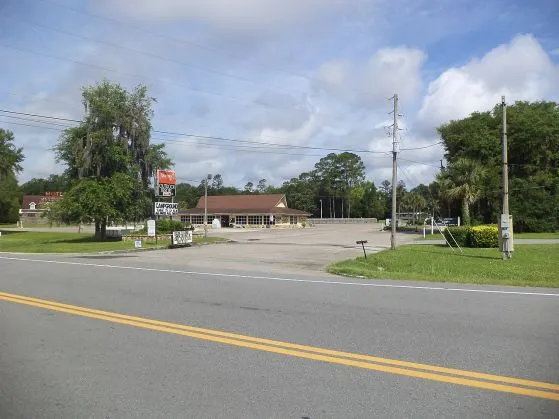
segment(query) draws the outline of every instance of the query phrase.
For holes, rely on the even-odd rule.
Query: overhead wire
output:
[[[258,145],[263,146],[277,148],[302,149],[307,150],[333,151],[350,152],[368,154],[386,154],[390,152],[386,151],[377,151],[361,149],[342,148],[330,147],[307,146],[294,144],[283,144],[260,141],[256,141],[216,136],[202,135],[184,132],[177,132],[153,129],[152,132],[155,133],[174,136],[179,138],[184,137],[189,137],[219,141]],[[30,117],[49,119],[60,121],[66,121],[76,123],[82,123],[83,121],[68,118],[58,117],[40,114],[14,111],[4,109],[0,109],[0,113],[4,113],[14,115],[18,115]]]

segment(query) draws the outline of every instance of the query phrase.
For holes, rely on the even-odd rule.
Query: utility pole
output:
[[[205,180],[205,190],[204,209],[204,237],[207,237],[207,195],[208,183],[212,176],[211,174],[208,174]]]
[[[398,94],[395,93],[391,99],[393,100],[393,120],[392,133],[393,149],[392,153],[393,157],[392,186],[392,205],[391,228],[391,250],[396,250],[396,233],[397,211],[397,163],[398,141]]]
[[[506,107],[505,96],[502,96],[502,100],[501,104],[502,110],[502,165],[503,199],[501,219],[499,225],[499,237],[500,249],[502,253],[503,260],[507,260],[512,258],[513,244],[513,229],[512,218],[509,213],[509,198],[508,175],[508,147],[507,130]]]
[[[506,111],[506,107],[505,96],[502,96],[502,160],[503,168],[502,166],[503,186],[503,214],[508,215],[509,213],[509,202],[508,179],[508,149],[507,128]]]

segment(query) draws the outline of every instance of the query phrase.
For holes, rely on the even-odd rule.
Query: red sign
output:
[[[63,193],[61,192],[45,192],[44,196],[49,197],[62,197]]]
[[[157,170],[157,183],[162,184],[175,185],[176,183],[176,176],[175,171]]]

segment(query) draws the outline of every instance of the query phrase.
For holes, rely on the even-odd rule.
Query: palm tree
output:
[[[451,164],[446,174],[447,178],[453,183],[453,186],[446,190],[446,197],[453,199],[459,199],[461,202],[461,208],[462,220],[464,225],[469,225],[471,221],[470,218],[470,206],[478,200],[482,194],[482,187],[486,174],[485,168],[478,161],[467,158],[460,158]]]

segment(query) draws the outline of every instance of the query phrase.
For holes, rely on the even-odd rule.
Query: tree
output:
[[[107,223],[125,221],[130,218],[137,220],[150,214],[150,195],[148,187],[156,168],[167,169],[172,163],[166,153],[162,144],[154,145],[150,144],[152,105],[155,99],[148,96],[146,86],[137,86],[133,92],[128,92],[118,84],[106,80],[81,90],[85,113],[84,121],[77,127],[67,129],[62,134],[55,148],[57,160],[66,164],[66,176],[79,181],[64,195],[52,214],[60,219],[83,220],[92,220],[95,224],[95,237],[100,240],[105,240]],[[104,197],[95,202],[80,198],[81,194],[94,198],[102,193]]]
[[[252,193],[254,188],[254,184],[250,181],[245,184],[244,191],[248,193]]]
[[[12,223],[18,221],[21,195],[17,182],[16,176],[22,169],[21,163],[24,159],[23,149],[15,147],[14,140],[14,136],[12,132],[0,128],[0,222]]]
[[[260,179],[259,184],[258,182],[257,188],[256,188],[259,193],[263,193],[266,191],[267,187],[267,180],[265,179]]]
[[[9,173],[0,183],[0,223],[16,223],[19,219],[19,211],[21,199],[21,193],[17,183],[16,177],[13,173]]]
[[[548,228],[559,228],[559,218],[555,209],[547,204],[555,201],[556,197],[552,179],[559,179],[559,105],[555,102],[517,102],[507,107],[509,180],[510,190],[510,206],[516,231],[532,230],[539,231],[544,225]],[[501,132],[502,108],[498,103],[491,111],[476,112],[463,119],[446,123],[438,128],[446,152],[445,157],[450,164],[462,157],[478,160],[488,173],[476,206],[472,208],[473,216],[485,222],[496,222],[502,210],[501,146]],[[538,190],[542,193],[532,193]]]
[[[14,136],[11,131],[2,129],[0,127],[0,181],[5,179],[12,174],[16,174],[22,171],[22,168],[21,164],[24,159],[23,148],[17,148],[14,143]]]
[[[348,152],[344,152],[339,154],[331,153],[319,160],[315,165],[314,174],[317,179],[320,179],[321,188],[325,190],[329,196],[345,198],[349,202],[348,211],[348,217],[351,216],[351,205],[350,201],[351,190],[357,185],[364,181],[365,177],[365,168],[364,164],[359,156],[353,153]]]
[[[212,185],[212,189],[219,191],[223,186],[223,181],[222,176],[221,174],[217,174],[213,176]]]
[[[471,159],[461,157],[451,164],[447,173],[448,179],[454,184],[446,192],[447,196],[453,199],[457,199],[461,201],[462,209],[462,220],[464,225],[471,225],[470,210],[470,205],[477,201],[481,197],[482,186],[485,176],[485,170],[478,161]]]
[[[43,195],[47,192],[65,192],[69,189],[70,185],[70,180],[63,174],[51,174],[47,179],[41,178],[34,178],[25,183],[21,185],[22,192],[26,195]]]

